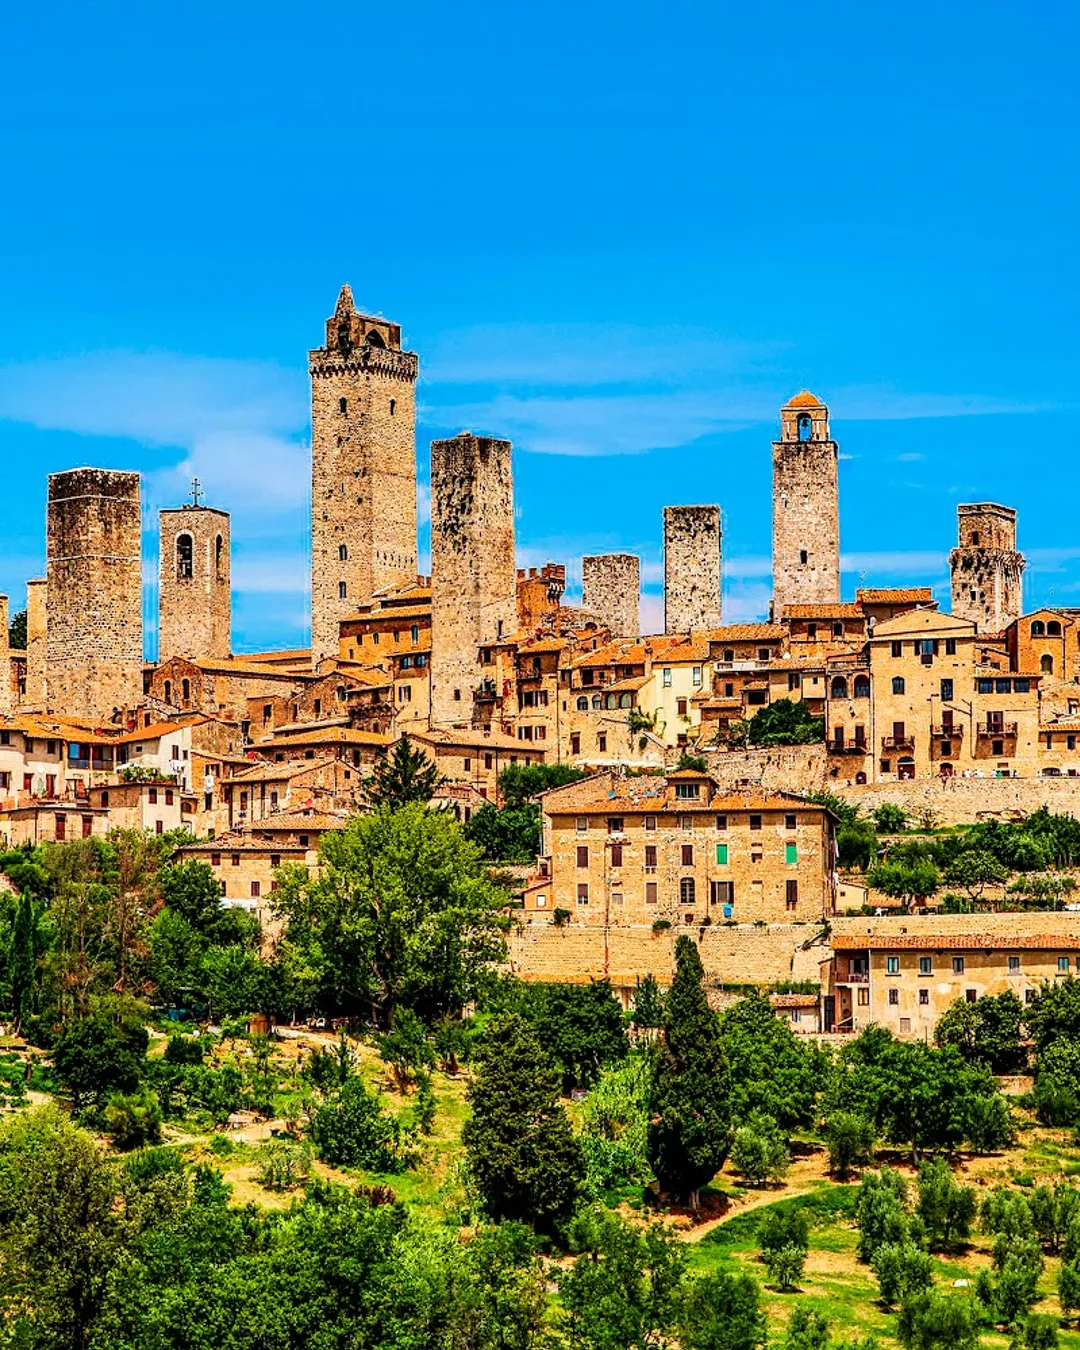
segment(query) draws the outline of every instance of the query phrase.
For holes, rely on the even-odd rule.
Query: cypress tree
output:
[[[545,1051],[535,1028],[523,1018],[512,1014],[492,1022],[479,1053],[479,1067],[467,1091],[472,1113],[461,1131],[469,1168],[488,1214],[495,1220],[519,1220],[530,1224],[539,1232],[551,1234],[573,1213],[584,1178],[584,1158],[559,1097],[561,1075]]]
[[[687,937],[679,937],[675,947],[676,974],[665,1003],[663,1033],[655,1051],[650,1096],[648,1157],[662,1191],[697,1207],[699,1189],[709,1182],[725,1161],[729,1142],[730,1120],[725,1065],[719,1019],[708,1003],[702,983],[703,971],[697,946]]]

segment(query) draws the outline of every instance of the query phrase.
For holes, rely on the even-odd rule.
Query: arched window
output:
[[[898,762],[898,778],[908,780],[915,778],[915,762],[913,758],[909,757],[901,757]]]
[[[602,705],[602,697],[598,694],[592,695],[592,707],[595,711],[601,709]]]
[[[685,877],[680,880],[680,903],[684,906],[692,906],[695,902],[695,891],[696,893],[695,880],[693,877]]]
[[[182,700],[185,704],[190,702],[191,696],[191,688],[190,681],[187,677],[182,680]]]
[[[190,579],[193,575],[193,540],[190,534],[185,533],[177,536],[176,547],[176,573],[178,579]]]
[[[833,679],[831,685],[831,697],[834,699],[845,699],[848,695],[848,688],[846,679],[842,676],[837,675]]]
[[[336,690],[336,696],[339,701],[345,701],[346,697],[346,690],[344,686],[338,686]]]
[[[343,599],[347,598],[347,583],[344,581],[339,581],[339,599]]]
[[[904,694],[906,687],[904,677],[897,676],[892,679],[892,690],[893,694]]]
[[[347,545],[341,544],[339,547],[339,561],[348,561],[348,550]]]
[[[221,534],[217,534],[215,542],[215,571],[216,577],[220,580],[223,574],[223,538]]]
[[[1047,623],[1047,627],[1046,631],[1048,636],[1061,636],[1061,623],[1055,620],[1052,620]]]
[[[576,707],[578,711],[587,711],[589,708],[589,699],[585,696],[579,696],[576,702]]]
[[[1040,671],[1045,674],[1053,674],[1054,670],[1054,665],[1053,656],[1046,654],[1040,658]]]
[[[619,706],[622,708],[630,708],[632,705],[632,696],[628,693],[624,693],[619,696]]]
[[[172,699],[172,685],[170,680],[166,680],[164,683],[164,698],[166,703],[171,703]]]
[[[617,696],[613,693],[607,693],[605,705],[609,709],[614,709],[617,705]]]
[[[861,674],[855,677],[853,688],[853,693],[855,698],[869,698],[871,689],[869,675]]]
[[[856,785],[865,785],[867,781],[867,774],[863,771],[857,772],[855,781]]]
[[[369,347],[384,349],[385,343],[381,335],[377,331],[373,330],[366,335],[365,342]]]
[[[797,424],[797,433],[799,442],[808,442],[811,438],[813,425],[811,416],[807,413],[802,413],[798,415]]]
[[[1040,620],[1034,620],[1031,626],[1031,637],[1040,637],[1046,635],[1046,626],[1044,622]]]

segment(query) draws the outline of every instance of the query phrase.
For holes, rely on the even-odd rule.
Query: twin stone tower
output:
[[[312,466],[311,617],[313,666],[339,657],[339,622],[385,592],[417,583],[416,354],[402,349],[400,325],[358,312],[346,285],[326,326],[325,344],[309,353],[312,394]],[[27,704],[101,721],[138,705],[144,694],[139,474],[86,468],[49,476],[46,577],[28,583]],[[478,647],[510,636],[517,628],[513,482],[510,441],[466,433],[431,444],[432,659],[431,721],[441,725],[470,720]],[[825,405],[805,390],[781,409],[781,438],[773,443],[773,606],[838,603],[840,596],[838,454]],[[227,512],[199,504],[160,513],[159,656],[215,662],[230,657],[230,519]],[[717,505],[664,507],[665,630],[671,634],[716,628],[721,623],[721,515]],[[961,539],[953,555],[954,611],[997,628],[1018,610],[1022,557],[1015,550],[1015,512],[990,504],[960,508]],[[640,573],[636,555],[608,554],[583,559],[583,604],[617,636],[639,635]]]

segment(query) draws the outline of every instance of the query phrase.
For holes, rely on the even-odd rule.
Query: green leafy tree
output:
[[[404,1091],[434,1062],[434,1048],[429,1038],[427,1029],[416,1013],[407,1007],[397,1009],[394,1014],[390,1030],[379,1036],[377,1042],[380,1056],[391,1068],[399,1090]]]
[[[829,1115],[825,1123],[824,1135],[828,1151],[830,1171],[841,1180],[847,1180],[853,1168],[870,1160],[875,1139],[875,1133],[873,1123],[855,1112],[836,1110]]]
[[[830,1331],[828,1319],[818,1311],[799,1305],[793,1309],[789,1318],[783,1345],[785,1350],[828,1350],[830,1343]]]
[[[564,1091],[569,1091],[576,1086],[588,1087],[595,1083],[604,1069],[617,1063],[627,1054],[629,1046],[621,1006],[608,981],[601,980],[582,985],[556,983],[532,986],[526,1009],[541,1033],[550,1054],[562,1070]]]
[[[140,1092],[126,1096],[118,1094],[110,1098],[104,1112],[105,1130],[113,1139],[119,1149],[143,1148],[161,1143],[162,1110],[157,1095],[145,1086]]]
[[[1034,1223],[1030,1206],[1026,1197],[1007,1186],[999,1185],[994,1187],[984,1199],[980,1211],[980,1222],[984,1231],[995,1235],[1005,1233],[1013,1237],[1031,1237],[1034,1232]]]
[[[519,808],[533,801],[543,792],[575,782],[586,776],[584,771],[567,764],[531,764],[527,765],[510,765],[499,773],[498,782],[500,797],[507,808]]]
[[[1075,1317],[1080,1310],[1080,1262],[1062,1262],[1058,1276],[1058,1291],[1059,1301],[1065,1317]]]
[[[547,1302],[546,1278],[535,1252],[535,1238],[529,1227],[512,1221],[482,1227],[468,1244],[459,1250],[450,1265],[448,1307],[439,1350],[449,1350],[540,1350],[548,1343],[544,1325]]]
[[[843,822],[839,825],[836,838],[837,846],[837,860],[840,867],[845,870],[859,870],[866,871],[876,861],[878,854],[878,836],[871,821],[859,819],[849,823]]]
[[[634,1027],[642,1029],[659,1029],[663,1023],[664,999],[659,985],[653,975],[649,974],[639,978],[634,994],[631,1011],[631,1021]]]
[[[898,834],[906,828],[908,821],[908,813],[899,804],[886,802],[877,807],[872,814],[875,827],[877,831],[883,834]]]
[[[974,849],[959,854],[946,869],[945,878],[950,884],[961,886],[973,900],[979,899],[988,885],[1002,885],[1008,880],[1009,872],[989,851]]]
[[[778,1018],[764,993],[754,992],[728,1008],[721,1018],[722,1046],[727,1066],[727,1087],[732,1118],[735,1122],[746,1123],[754,1112],[764,1112],[784,1130],[809,1126],[814,1119],[816,1086],[824,1070],[824,1060],[817,1047],[800,1040],[791,1029],[790,1024]]]
[[[1027,1052],[1023,1042],[1024,1009],[1016,995],[1010,990],[996,996],[984,996],[973,1002],[958,999],[943,1014],[935,1029],[935,1040],[939,1046],[956,1045],[968,1059],[987,1064],[996,1075],[1022,1071],[1026,1064]]]
[[[931,1288],[909,1296],[901,1305],[897,1328],[898,1339],[905,1350],[976,1350],[979,1342],[979,1318],[974,1304],[970,1299],[960,1296],[946,1296]]]
[[[362,1167],[381,1172],[401,1171],[400,1131],[396,1120],[383,1110],[376,1095],[369,1092],[358,1077],[350,1077],[315,1109],[311,1118],[311,1136],[320,1157],[334,1166]]]
[[[375,764],[365,793],[369,806],[395,811],[409,806],[426,807],[443,781],[436,764],[420,749],[415,747],[407,735],[402,735],[393,746],[389,754],[383,753]]]
[[[1008,1103],[1002,1095],[979,1095],[971,1098],[967,1112],[966,1135],[974,1151],[978,1153],[987,1154],[1009,1147],[1013,1142],[1015,1133]]]
[[[881,1300],[887,1305],[893,1305],[920,1291],[931,1287],[933,1278],[933,1262],[930,1255],[910,1241],[898,1243],[884,1243],[877,1248],[870,1263],[878,1281]]]
[[[750,720],[748,734],[749,742],[754,745],[790,745],[814,743],[824,739],[825,723],[824,718],[810,715],[806,702],[780,699],[759,709]]]
[[[983,1302],[992,1310],[995,1320],[1001,1324],[1010,1325],[1016,1322],[1031,1309],[1038,1296],[1038,1282],[1043,1266],[1043,1257],[1038,1243],[1032,1240],[1000,1234],[995,1242],[993,1257],[995,1275],[989,1278],[989,1272],[980,1272],[980,1284],[978,1291]]]
[[[1023,1350],[1055,1350],[1059,1342],[1058,1319],[1048,1314],[1029,1314],[1020,1324],[1011,1344],[1019,1347]]]
[[[924,1160],[920,1165],[918,1176],[918,1197],[916,1211],[921,1221],[931,1250],[945,1252],[955,1251],[969,1236],[977,1213],[976,1190],[957,1183],[945,1159]]]
[[[1044,983],[1024,1011],[1024,1022],[1035,1045],[1039,1061],[1039,1072],[1042,1073],[1042,1056],[1055,1041],[1062,1040],[1073,1043],[1080,1043],[1080,979],[1068,977],[1062,980]]]
[[[1067,1183],[1059,1182],[1052,1187],[1047,1185],[1039,1186],[1031,1192],[1029,1203],[1033,1226],[1039,1240],[1050,1254],[1055,1256],[1060,1253],[1070,1229],[1080,1218],[1080,1190]]]
[[[128,1022],[117,1027],[105,1015],[96,1015],[73,1023],[62,1033],[53,1049],[53,1067],[59,1081],[72,1095],[76,1112],[88,1100],[99,1105],[110,1092],[133,1092],[139,1083],[149,1038],[144,1028]]]
[[[788,1245],[771,1251],[764,1259],[771,1279],[780,1291],[789,1292],[795,1289],[804,1272],[807,1252],[793,1245]]]
[[[884,861],[873,866],[865,875],[869,886],[885,895],[903,902],[909,908],[914,904],[925,901],[937,893],[941,884],[941,876],[936,866],[930,861],[919,862],[911,865],[889,861]]]
[[[703,986],[703,970],[697,948],[689,938],[679,937],[675,949],[676,973],[665,1003],[663,1034],[655,1050],[650,1107],[649,1159],[662,1191],[697,1205],[697,1194],[723,1164],[729,1144],[730,1121],[723,1044],[718,1018],[708,1003]]]
[[[13,613],[9,626],[9,641],[11,648],[20,651],[27,651],[27,611],[24,609]]]
[[[683,1350],[756,1350],[766,1344],[767,1332],[757,1282],[749,1275],[722,1271],[704,1276],[693,1282],[682,1300],[679,1342]]]
[[[809,1247],[809,1224],[802,1205],[789,1203],[768,1209],[758,1228],[758,1241],[762,1259],[774,1283],[785,1292],[793,1288],[802,1275]]]
[[[746,1124],[735,1130],[731,1148],[731,1163],[735,1170],[749,1185],[758,1186],[782,1180],[789,1166],[789,1155],[785,1140],[774,1121],[764,1113],[755,1112],[749,1118]]]
[[[863,1178],[856,1197],[855,1212],[859,1230],[857,1253],[861,1261],[871,1264],[879,1248],[885,1245],[901,1246],[908,1242],[910,1235],[910,1222],[905,1207],[907,1195],[906,1186],[901,1174],[885,1166],[879,1173],[868,1173]]]
[[[451,818],[415,803],[395,810],[380,806],[371,815],[353,818],[342,831],[327,833],[320,844],[320,875],[315,880],[296,875],[283,880],[274,902],[287,923],[280,956],[287,976],[310,990],[310,999],[323,1010],[366,1016],[384,1027],[399,1006],[411,1007],[428,1025],[475,999],[495,964],[505,956],[506,895],[492,880],[489,867]]]
[[[634,1054],[614,1068],[604,1073],[583,1103],[580,1140],[586,1164],[588,1192],[599,1199],[606,1190],[629,1184],[643,1184],[652,1179],[647,1154],[650,1077],[648,1059],[642,1054]]]
[[[540,810],[534,803],[527,803],[520,807],[497,808],[490,802],[481,806],[464,826],[465,836],[478,847],[486,858],[492,861],[517,864],[533,862],[539,853],[541,846],[542,824]]]
[[[467,1093],[472,1112],[461,1129],[469,1172],[488,1214],[495,1220],[511,1219],[528,1223],[539,1232],[552,1233],[570,1218],[580,1194],[585,1174],[583,1154],[559,1099],[560,1077],[533,1026],[523,1017],[508,1014],[493,1021],[477,1052],[477,1069]]]
[[[642,1229],[607,1211],[592,1209],[577,1215],[569,1229],[571,1249],[578,1255],[572,1265],[558,1275],[560,1300],[566,1314],[565,1331],[568,1344],[587,1350],[635,1350],[640,1347],[662,1344],[677,1324],[688,1257],[686,1248],[669,1229],[654,1223]]]

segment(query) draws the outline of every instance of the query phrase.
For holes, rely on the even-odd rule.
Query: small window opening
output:
[[[191,535],[183,534],[178,537],[176,545],[177,563],[177,578],[182,579],[190,579],[193,575],[193,540]]]
[[[348,550],[347,545],[343,544],[339,546],[339,561],[348,561]]]
[[[347,583],[344,581],[340,581],[338,590],[339,598],[343,599],[347,598]]]
[[[801,413],[797,420],[797,433],[799,442],[805,442],[811,440],[812,430],[812,417],[807,413]]]
[[[348,399],[342,396],[339,400],[339,410],[342,415],[346,414],[348,409]]]
[[[799,558],[800,564],[804,565],[808,563],[808,550],[800,550]]]

